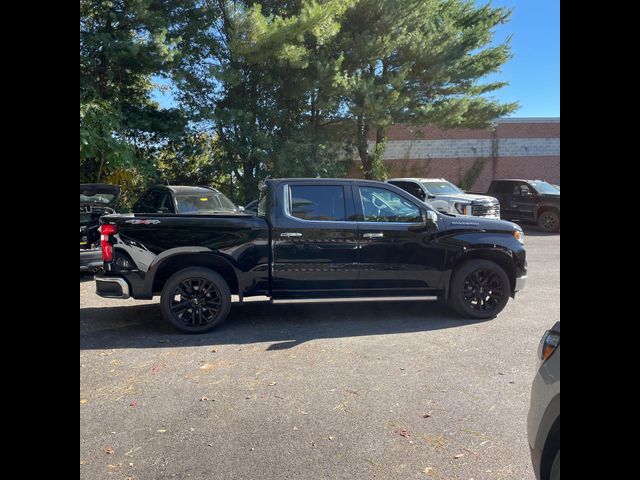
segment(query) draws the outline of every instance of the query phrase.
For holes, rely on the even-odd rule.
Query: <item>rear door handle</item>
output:
[[[363,234],[363,238],[380,238],[384,237],[384,233],[380,232],[376,232],[378,233],[365,233]]]
[[[284,232],[279,235],[282,237],[302,237],[302,233],[296,232]]]

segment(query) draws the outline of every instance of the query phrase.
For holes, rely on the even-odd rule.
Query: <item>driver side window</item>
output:
[[[418,223],[422,221],[422,217],[420,209],[414,204],[395,193],[382,188],[372,187],[359,187],[361,202],[365,222],[389,222]]]

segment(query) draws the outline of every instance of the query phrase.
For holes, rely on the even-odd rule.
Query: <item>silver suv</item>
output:
[[[546,331],[539,345],[538,351],[539,367],[532,386],[530,407],[527,420],[528,438],[534,471],[538,480],[560,480],[560,322],[557,322],[551,329]]]
[[[472,215],[500,219],[500,204],[496,198],[484,195],[468,194],[447,180],[440,178],[395,178],[387,181],[413,195],[423,202],[427,203],[437,210],[446,213],[458,215]]]

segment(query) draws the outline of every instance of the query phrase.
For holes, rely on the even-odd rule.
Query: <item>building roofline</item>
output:
[[[560,123],[560,117],[502,117],[495,120],[496,123]]]

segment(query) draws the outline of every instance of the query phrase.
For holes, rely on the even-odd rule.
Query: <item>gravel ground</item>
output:
[[[495,320],[478,322],[461,320],[436,303],[341,304],[292,306],[257,303],[233,306],[229,321],[212,333],[193,337],[179,334],[161,319],[157,301],[109,300],[95,296],[92,277],[80,277],[80,357],[81,479],[164,479],[322,479],[505,479],[534,480],[525,431],[531,384],[535,372],[537,345],[544,331],[559,319],[560,236],[526,231],[529,272],[527,285]]]

